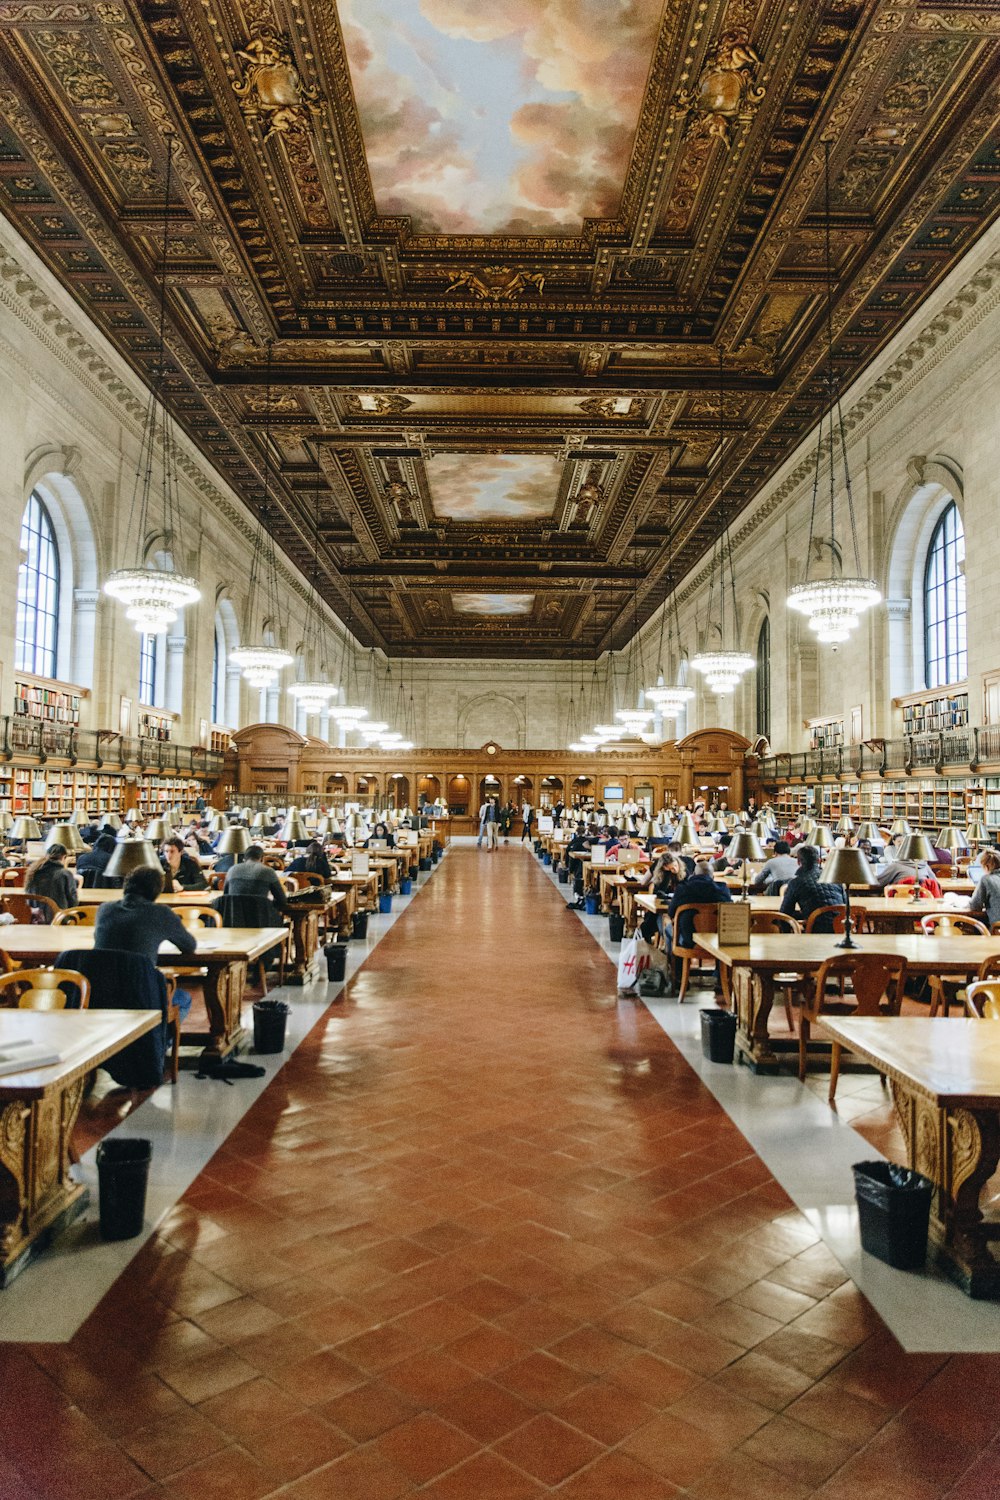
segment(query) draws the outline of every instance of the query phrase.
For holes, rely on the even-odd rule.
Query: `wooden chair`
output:
[[[24,886],[27,872],[27,866],[12,866],[0,871],[0,887],[7,886]]]
[[[802,933],[801,924],[792,916],[781,912],[753,910],[751,914],[751,933]],[[784,996],[784,1011],[789,1032],[794,1032],[794,1024],[792,1014],[792,993],[801,986],[803,977],[801,973],[789,971],[774,974],[773,979],[774,986],[782,988]]]
[[[89,1006],[91,987],[88,979],[76,970],[57,968],[29,968],[10,973],[0,973],[0,1007],[51,1011],[65,1009],[68,997],[62,985],[71,983],[79,991],[79,1008],[83,1009]]]
[[[221,891],[224,887],[227,871],[212,871],[206,873],[206,879],[209,889]]]
[[[979,935],[989,935],[989,931],[985,924],[973,916],[960,913],[937,913],[920,917],[920,930],[925,935],[964,933]],[[965,987],[954,980],[949,981],[938,975],[930,975],[929,982],[931,1001],[929,1016],[934,1017],[940,1013],[947,1018],[952,1002],[962,1006],[966,998]]]
[[[52,919],[52,925],[91,926],[95,925],[99,906],[95,904],[90,906],[79,906],[58,910]]]
[[[907,970],[906,958],[893,955],[863,952],[839,954],[825,961],[817,972],[814,997],[811,1004],[803,1006],[800,1018],[799,1061],[799,1079],[805,1081],[807,1067],[807,1050],[811,1026],[822,1014],[874,1016],[899,1014]],[[842,1045],[836,1042],[832,1044],[829,1101],[833,1102],[838,1082]],[[830,979],[845,977],[852,979],[853,993],[836,999],[827,995],[826,986]]]
[[[805,933],[821,932],[826,933],[841,933],[845,932],[846,912],[846,904],[831,904],[815,908],[807,917],[805,927]],[[852,908],[852,920],[856,913],[856,908]]]
[[[29,925],[36,921],[35,908],[39,909],[45,914],[44,921],[50,924],[60,909],[51,899],[41,895],[29,896],[25,894],[0,892],[0,900],[4,909],[15,917],[17,923]]]
[[[262,863],[267,866],[281,872],[284,868],[285,864],[284,856],[280,854],[265,854],[262,858]]]
[[[207,905],[194,904],[186,905],[175,905],[168,903],[172,911],[178,915],[185,926],[194,931],[201,927],[209,926],[222,927],[222,916],[214,907]]]
[[[689,912],[693,914],[693,932],[717,932],[718,903],[688,903],[677,908],[672,919],[674,938],[672,946],[672,956],[681,961],[681,975],[678,991],[678,1003],[683,1003],[690,974],[692,963],[698,964],[702,961],[711,962],[703,950],[693,944],[689,946],[680,946],[675,938],[680,929],[681,914]]]
[[[908,900],[914,900],[915,883],[911,882],[894,884],[885,888],[882,894],[891,899]],[[934,899],[929,891],[925,891],[917,885],[916,890],[916,901]]]
[[[995,1021],[1000,1021],[1000,980],[978,980],[969,984],[965,994],[965,1005],[968,1016]]]
[[[934,876],[938,879],[950,879],[954,877],[955,873],[955,867],[950,863],[934,862],[929,864],[929,868]]]
[[[287,895],[295,894],[301,888],[297,882],[298,880],[297,875],[279,875],[279,879],[284,890]]]

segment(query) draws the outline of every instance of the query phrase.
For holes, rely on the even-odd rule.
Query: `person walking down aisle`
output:
[[[482,826],[485,828],[487,844],[487,852],[492,852],[498,848],[499,841],[498,837],[499,829],[499,813],[496,799],[487,799],[485,806],[485,813]]]
[[[532,830],[535,816],[533,808],[529,801],[525,801],[522,808],[523,829],[522,830],[521,841],[532,838]]]

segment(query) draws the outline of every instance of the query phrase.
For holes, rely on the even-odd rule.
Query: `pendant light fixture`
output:
[[[170,200],[174,138],[168,134],[160,270],[160,287],[156,366],[145,412],[123,554],[134,559],[134,564],[111,572],[103,586],[104,592],[125,606],[126,616],[143,636],[165,632],[185,606],[198,602],[202,594],[195,579],[180,574],[173,566],[173,554],[178,541],[180,517],[176,455],[172,423],[163,398],[166,372],[165,328],[169,243]],[[145,559],[153,539],[172,562],[166,569],[150,565]],[[155,503],[153,478],[158,436],[160,453],[159,508]]]
[[[269,619],[276,623],[279,617],[277,565],[273,542],[269,533],[271,474],[271,389],[272,347],[270,341],[267,347],[265,399],[265,447],[263,493],[251,562],[245,619],[246,632],[249,637],[254,628],[259,610],[265,622]],[[253,689],[266,689],[276,683],[282,669],[293,663],[293,656],[282,648],[265,640],[264,626],[259,644],[238,647],[230,652],[229,659],[242,670],[242,675]]]
[[[304,677],[289,685],[289,693],[307,716],[326,711],[335,688],[326,678],[326,629],[317,588],[319,560],[319,530],[320,508],[318,467],[314,497],[313,534],[313,563],[304,634],[302,660]],[[310,663],[319,674],[310,679],[307,674]]]
[[[646,701],[652,703],[662,718],[676,718],[695,696],[695,690],[680,682],[680,663],[683,657],[679,617],[673,570],[672,524],[673,516],[672,475],[673,462],[671,454],[667,477],[667,498],[666,547],[668,558],[666,577],[667,595],[661,612],[660,633],[657,658],[657,680],[654,686],[645,690]],[[676,654],[677,668],[669,685],[665,680],[663,661],[664,630],[667,626],[667,661],[673,663]]]
[[[845,642],[859,623],[859,614],[882,601],[875,579],[861,576],[861,564],[844,425],[837,379],[834,368],[832,322],[833,288],[830,195],[830,142],[824,141],[826,304],[826,429],[829,452],[829,538],[815,539],[824,435],[824,418],[820,420],[817,436],[805,581],[789,590],[787,606],[807,616],[810,629],[822,643]],[[854,574],[843,574],[843,553],[836,537],[836,464],[838,445],[843,468],[843,484],[847,504]],[[809,575],[813,563],[814,539],[818,549],[829,553],[829,575],[811,579]]]
[[[739,617],[735,585],[735,576],[726,510],[724,403],[724,369],[721,344],[719,350],[719,461],[720,483],[718,504],[722,523],[710,574],[708,612],[710,627],[716,615],[713,609],[716,571],[718,575],[718,629],[720,640],[720,650],[699,652],[692,659],[692,666],[703,675],[709,690],[719,695],[730,694],[746,672],[755,668],[755,657],[734,648],[739,638]],[[730,601],[731,621],[734,649],[726,650],[727,582]]]

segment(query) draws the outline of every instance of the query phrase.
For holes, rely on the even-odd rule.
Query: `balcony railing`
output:
[[[881,741],[809,751],[773,755],[759,761],[759,774],[763,781],[801,780],[834,776],[841,778],[865,775],[892,776],[938,772],[947,767],[966,767],[975,773],[983,765],[1000,764],[1000,724],[981,727],[963,727]]]
[[[209,776],[221,775],[224,759],[221,753],[194,746],[187,746],[161,741],[124,736],[111,731],[87,730],[22,715],[0,716],[0,757],[8,761],[16,757],[27,757],[42,763],[54,759],[112,769],[135,769],[167,773],[187,773]]]

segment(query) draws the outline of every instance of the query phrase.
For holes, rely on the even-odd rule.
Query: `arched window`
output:
[[[932,688],[960,681],[967,677],[967,634],[966,591],[964,573],[965,547],[964,531],[956,504],[952,500],[941,514],[932,534],[926,557],[923,589],[925,686]]]
[[[756,657],[756,733],[770,739],[771,725],[770,658],[770,631],[769,618],[765,617],[761,625],[757,640]]]
[[[58,550],[51,518],[36,492],[32,492],[22,519],[20,542],[21,559],[18,572],[15,643],[15,665],[17,669],[46,677],[57,677],[60,571]]]
[[[157,706],[157,636],[147,633],[140,636],[139,687],[139,696],[140,702],[150,706]]]

